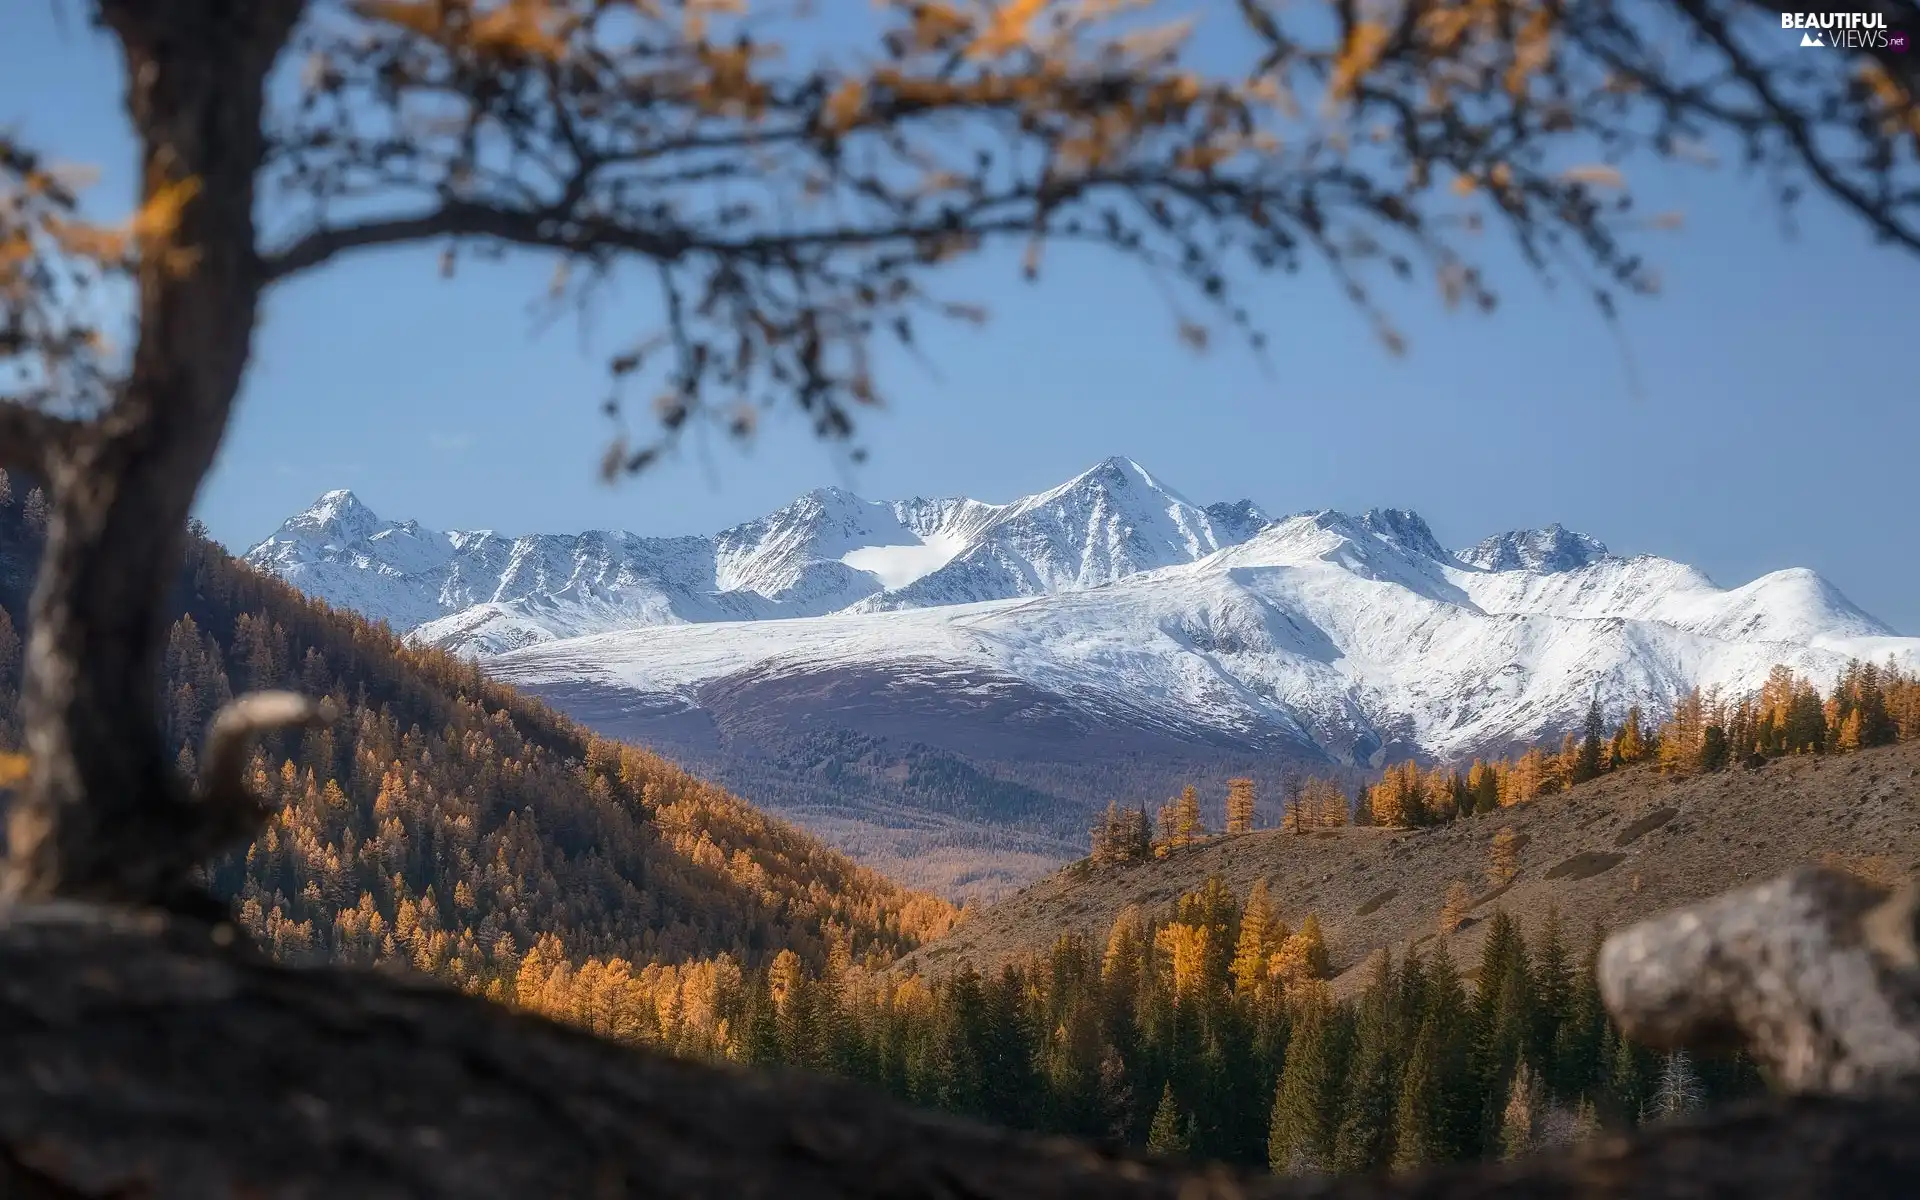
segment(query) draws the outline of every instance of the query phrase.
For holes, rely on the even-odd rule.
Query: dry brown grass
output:
[[[1502,826],[1522,834],[1518,874],[1506,887],[1477,895],[1467,923],[1451,937],[1455,958],[1468,967],[1477,956],[1488,914],[1503,906],[1532,933],[1553,905],[1578,943],[1592,923],[1607,929],[1810,862],[1825,862],[1883,882],[1920,868],[1920,742],[1837,757],[1790,759],[1690,780],[1672,781],[1643,769],[1620,772],[1564,794],[1420,832],[1356,828],[1297,836],[1270,829],[1206,842],[1149,863],[1101,869],[1068,868],[970,916],[956,931],[903,960],[907,966],[941,971],[968,959],[983,970],[1077,930],[1101,941],[1114,918],[1130,902],[1160,908],[1217,873],[1242,897],[1262,878],[1290,922],[1316,913],[1331,941],[1341,991],[1358,982],[1358,966],[1377,948],[1431,944],[1450,882],[1483,879],[1491,840]]]

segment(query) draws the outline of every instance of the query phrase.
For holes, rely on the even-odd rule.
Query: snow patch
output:
[[[910,545],[870,546],[849,551],[839,559],[847,565],[875,576],[884,589],[892,590],[904,587],[943,567],[965,548],[965,541],[955,537],[937,534],[922,542]]]

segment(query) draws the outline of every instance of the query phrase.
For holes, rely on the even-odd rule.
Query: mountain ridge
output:
[[[730,786],[780,798],[779,810],[929,887],[1010,887],[1078,841],[1108,799],[1146,800],[1182,779],[1216,787],[1231,771],[1275,785],[1287,769],[1366,771],[1407,758],[1444,762],[1519,749],[1576,728],[1595,697],[1612,723],[1634,706],[1658,721],[1690,687],[1752,691],[1775,664],[1826,679],[1855,657],[1920,669],[1920,639],[1899,637],[1816,573],[1793,567],[1726,589],[1690,565],[1650,555],[1623,556],[1559,525],[1494,535],[1459,551],[1447,550],[1419,514],[1403,509],[1317,510],[1274,519],[1249,501],[1198,507],[1131,460],[1107,459],[1055,488],[1002,505],[966,499],[874,501],[826,488],[712,538],[648,539],[614,533],[508,539],[492,533],[441,534],[369,517],[336,493],[249,553],[249,562],[338,604],[411,616],[430,603],[452,612],[409,627],[408,638],[477,657],[491,676],[542,697],[605,733],[650,745]],[[965,856],[1013,855],[1018,869],[990,871]],[[918,874],[929,855],[949,864],[935,879]]]
[[[1053,489],[1001,505],[962,497],[873,502],[837,487],[815,488],[774,512],[708,536],[652,537],[612,531],[506,537],[490,530],[440,532],[378,517],[349,490],[331,490],[242,555],[247,562],[316,596],[383,621],[416,640],[470,655],[493,654],[545,641],[638,626],[819,616],[847,609],[875,611],[1031,595],[1100,584],[1146,569],[1187,561],[1252,536],[1269,518],[1248,499],[1199,508],[1165,487],[1132,460],[1111,457]]]

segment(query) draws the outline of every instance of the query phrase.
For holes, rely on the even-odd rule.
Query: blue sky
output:
[[[1666,294],[1626,305],[1618,334],[1571,290],[1551,295],[1495,253],[1504,305],[1493,317],[1446,313],[1426,286],[1386,293],[1413,346],[1401,361],[1383,355],[1359,315],[1313,274],[1261,281],[1247,297],[1271,343],[1264,363],[1228,341],[1199,357],[1177,344],[1172,314],[1138,270],[1090,256],[1055,255],[1040,286],[1021,285],[1010,256],[969,266],[952,290],[991,308],[988,326],[927,337],[936,375],[907,364],[887,375],[892,407],[865,428],[872,461],[855,469],[808,440],[799,420],[769,420],[746,454],[717,436],[692,441],[654,474],[610,488],[597,481],[604,357],[651,320],[642,290],[604,306],[590,331],[568,322],[537,333],[531,310],[549,269],[532,260],[471,269],[442,283],[431,250],[360,257],[296,282],[270,300],[240,413],[199,508],[217,538],[241,548],[328,488],[349,486],[380,514],[435,526],[524,532],[613,527],[648,533],[707,532],[772,510],[811,486],[838,482],[871,497],[964,494],[1000,501],[1055,484],[1110,453],[1132,456],[1199,503],[1250,496],[1271,511],[1388,505],[1417,509],[1448,544],[1557,520],[1622,550],[1680,557],[1730,585],[1782,566],[1811,566],[1903,633],[1920,633],[1920,559],[1914,534],[1920,379],[1913,367],[1920,261],[1873,245],[1856,223],[1820,201],[1807,204],[1790,241],[1764,195],[1732,171],[1638,169],[1631,176],[1647,209],[1681,208],[1687,228],[1649,238]],[[101,166],[103,199],[124,195],[132,161],[112,47],[51,4],[13,0],[0,46],[0,118],[68,159]]]

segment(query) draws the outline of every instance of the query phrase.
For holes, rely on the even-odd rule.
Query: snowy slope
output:
[[[1390,751],[1446,758],[1557,733],[1576,725],[1596,690],[1616,719],[1632,703],[1658,715],[1688,686],[1752,689],[1776,662],[1828,679],[1852,656],[1891,657],[1920,669],[1920,639],[1896,637],[1810,572],[1780,571],[1738,589],[1720,590],[1691,568],[1656,558],[1618,559],[1584,538],[1578,564],[1560,554],[1493,571],[1441,549],[1417,515],[1380,509],[1357,517],[1331,512],[1294,517],[1195,562],[1131,574],[1105,587],[1062,590],[1035,598],[891,611],[857,611],[804,620],[629,630],[540,646],[489,660],[490,672],[535,689],[572,681],[699,706],[705,685],[736,677],[796,677],[853,671],[884,678],[920,677],[937,663],[947,676],[1014,679],[1107,722],[1247,746],[1296,744],[1304,737],[1338,760],[1367,763]]]
[[[909,583],[863,601],[861,611],[879,611],[1042,595],[1108,583],[1139,572],[1191,561],[1248,537],[1264,523],[1264,515],[1250,503],[1214,506],[1218,513],[1197,507],[1169,489],[1130,459],[1110,458],[1060,486],[1000,508],[967,533],[966,546],[940,567]]]

